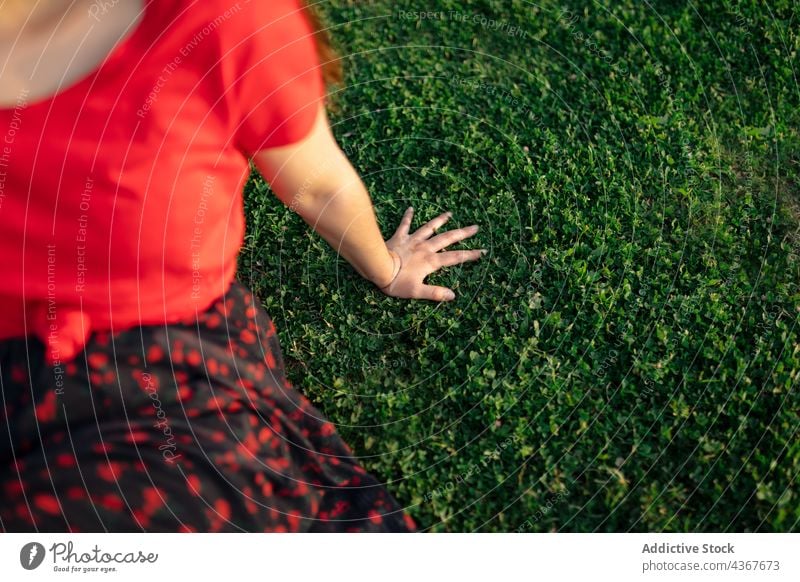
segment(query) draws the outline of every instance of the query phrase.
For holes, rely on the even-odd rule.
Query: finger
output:
[[[437,301],[449,301],[455,299],[455,294],[449,289],[443,286],[423,285],[419,290],[415,298]]]
[[[469,261],[474,261],[480,258],[484,253],[484,249],[478,249],[476,250],[467,250],[449,251],[438,253],[435,256],[438,267],[443,267],[457,265]]]
[[[412,207],[408,207],[403,216],[395,233],[395,236],[399,235],[404,236],[408,235],[412,221],[414,211]]]
[[[433,252],[437,252],[447,247],[476,234],[478,230],[478,225],[472,225],[470,226],[452,230],[432,237],[426,244],[429,250]]]
[[[453,214],[450,212],[446,212],[429,221],[414,233],[413,238],[417,240],[425,240],[434,234],[436,230],[445,224]]]

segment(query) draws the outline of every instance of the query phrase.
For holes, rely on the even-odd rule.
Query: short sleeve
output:
[[[232,117],[234,146],[248,157],[263,149],[291,144],[300,140],[309,133],[315,121],[319,103],[324,99],[325,88],[311,25],[306,18],[299,0],[251,0],[237,5],[242,7],[221,29],[223,53],[220,57],[227,85],[225,89]]]

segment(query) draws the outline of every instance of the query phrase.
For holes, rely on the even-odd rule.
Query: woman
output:
[[[443,213],[410,235],[411,207],[391,240],[383,241],[368,192],[332,136],[324,108],[324,82],[338,77],[326,39],[306,7],[295,0],[147,0],[116,2],[77,0],[3,1],[0,5],[3,59],[0,88],[0,264],[4,276],[0,280],[0,375],[3,403],[0,525],[6,531],[412,531],[416,525],[381,484],[358,464],[331,424],[287,381],[274,325],[253,294],[235,279],[236,260],[244,235],[242,191],[252,161],[280,199],[325,238],[362,275],[389,296],[444,301],[455,298],[447,288],[423,284],[423,279],[441,267],[478,259],[480,251],[440,251],[476,232],[475,226],[432,236],[450,217]]]

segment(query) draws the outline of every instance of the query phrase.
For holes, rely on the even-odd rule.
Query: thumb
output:
[[[427,299],[435,301],[449,301],[455,299],[455,293],[446,287],[441,286],[423,285],[418,293],[417,298],[422,299]]]

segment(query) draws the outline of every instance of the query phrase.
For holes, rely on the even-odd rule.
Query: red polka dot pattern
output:
[[[0,434],[0,531],[78,532],[127,531],[193,532],[416,531],[416,525],[382,484],[361,467],[332,424],[286,379],[283,358],[274,324],[253,294],[236,280],[225,294],[194,321],[166,326],[143,326],[115,333],[93,333],[82,353],[68,364],[46,366],[43,345],[36,337],[0,341],[0,372],[5,411]]]

